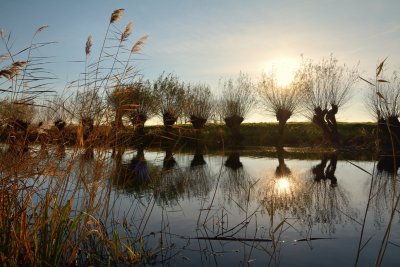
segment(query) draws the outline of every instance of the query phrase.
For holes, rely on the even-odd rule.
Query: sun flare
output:
[[[291,188],[290,182],[288,178],[284,177],[277,179],[276,182],[275,186],[277,191],[279,195],[284,194],[290,193],[289,192]]]
[[[288,86],[293,80],[296,72],[300,65],[300,61],[293,58],[287,58],[281,57],[283,58],[278,58],[268,61],[264,64],[263,71],[266,73],[274,73],[278,84],[280,86]]]

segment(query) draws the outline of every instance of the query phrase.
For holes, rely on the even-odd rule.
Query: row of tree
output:
[[[84,71],[77,80],[69,83],[61,96],[47,96],[55,93],[50,88],[55,77],[43,67],[48,63],[48,58],[42,56],[38,51],[52,42],[36,42],[36,36],[48,27],[41,26],[34,34],[29,46],[13,53],[12,34],[7,34],[2,30],[0,34],[6,52],[0,56],[0,89],[2,98],[0,102],[0,117],[2,126],[8,129],[8,137],[11,144],[21,143],[25,136],[28,125],[34,118],[35,111],[39,121],[51,120],[61,133],[67,123],[79,124],[77,135],[79,143],[82,146],[96,125],[112,125],[116,135],[124,125],[123,121],[130,120],[137,134],[143,135],[145,122],[158,114],[168,132],[180,117],[183,122],[190,122],[198,131],[210,120],[225,122],[235,142],[241,142],[240,125],[256,105],[274,115],[279,123],[279,132],[282,137],[286,123],[293,115],[305,115],[321,129],[327,141],[335,145],[340,142],[336,118],[339,108],[350,99],[353,86],[359,78],[357,68],[350,68],[345,65],[340,65],[333,56],[319,62],[304,59],[291,84],[287,86],[279,86],[273,73],[263,75],[261,81],[254,83],[249,76],[242,73],[235,79],[227,79],[220,82],[220,97],[213,96],[210,86],[204,84],[184,83],[177,75],[163,73],[155,81],[145,80],[132,63],[147,39],[147,35],[141,37],[130,46],[127,45],[132,29],[131,21],[121,30],[115,25],[123,15],[124,9],[118,9],[111,14],[105,36],[99,48],[99,55],[93,60],[91,53],[93,36],[89,36],[84,47],[85,61]],[[394,144],[400,135],[398,116],[400,112],[399,104],[400,84],[396,73],[390,80],[382,78],[384,60],[377,68],[375,83],[361,78],[374,89],[366,101],[379,122],[383,144]]]

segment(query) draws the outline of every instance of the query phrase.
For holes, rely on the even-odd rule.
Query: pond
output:
[[[93,210],[92,214],[103,224],[109,234],[126,242],[135,242],[134,249],[151,253],[146,262],[152,264],[203,266],[354,266],[357,260],[358,266],[371,266],[380,261],[383,266],[394,266],[399,262],[400,242],[399,216],[397,203],[399,194],[397,169],[389,168],[393,162],[391,158],[381,158],[379,162],[346,156],[334,152],[307,153],[290,149],[275,151],[258,147],[254,149],[222,151],[202,153],[202,151],[188,152],[177,150],[98,150],[87,152],[68,150],[60,157],[51,157],[52,168],[46,163],[46,175],[25,183],[40,188],[34,201],[38,201],[49,186],[56,188],[61,186],[51,178],[58,169],[68,168],[74,178],[68,181],[68,189],[63,197],[75,196],[74,210]],[[85,176],[85,182],[80,184],[77,192],[72,189]],[[73,156],[80,158],[72,165],[68,163]]]

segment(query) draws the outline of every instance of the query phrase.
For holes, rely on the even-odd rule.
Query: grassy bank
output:
[[[145,139],[147,144],[155,147],[159,146],[166,140],[185,146],[190,146],[197,143],[198,140],[202,140],[207,147],[217,149],[237,145],[231,141],[228,128],[223,124],[206,124],[204,129],[200,131],[193,129],[191,125],[187,124],[180,125],[175,125],[171,133],[166,134],[164,126],[146,126],[145,131],[146,135]],[[325,147],[330,145],[324,141],[323,135],[319,128],[312,123],[308,122],[294,122],[287,124],[283,140],[284,146],[297,147]],[[373,123],[338,123],[338,130],[341,136],[341,146],[346,147],[368,149],[374,149],[376,137],[376,125]],[[279,138],[277,123],[245,123],[241,125],[241,133],[243,137],[242,146],[276,146]],[[99,126],[94,128],[91,140],[95,146],[100,145],[111,144],[114,137],[118,136],[119,144],[126,146],[135,146],[138,142],[138,137],[134,135],[134,130],[130,127],[125,128],[116,134],[110,126]],[[64,131],[63,135],[65,145],[74,145],[77,143],[76,136],[77,126],[73,125],[68,125]],[[58,130],[54,127],[47,132],[46,141],[50,143],[56,143],[59,136]],[[28,140],[32,143],[40,141],[37,135],[37,128],[31,126],[28,131]],[[5,130],[1,135],[1,140],[6,141],[7,136]]]
[[[317,126],[309,122],[295,122],[293,123],[288,123],[284,134],[283,142],[285,146],[300,147],[308,147],[325,146],[330,145],[325,143],[322,133]],[[341,144],[346,147],[363,148],[373,149],[375,146],[376,134],[376,125],[372,123],[339,123],[338,126],[339,133],[341,134]],[[278,131],[278,123],[246,123],[241,125],[241,133],[243,137],[242,146],[276,146],[279,138]],[[210,147],[217,147],[223,144],[228,146],[232,144],[229,137],[229,131],[225,125],[211,124],[207,124],[201,134],[201,139]],[[198,139],[198,135],[190,125],[179,125],[175,127],[176,136],[183,142],[191,143],[189,141]],[[147,134],[155,140],[159,137],[163,136],[164,130],[163,126],[150,126],[146,128]]]

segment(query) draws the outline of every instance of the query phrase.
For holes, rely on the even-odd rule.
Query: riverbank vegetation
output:
[[[157,254],[173,248],[165,245],[167,223],[163,219],[160,232],[144,232],[155,205],[160,205],[163,216],[166,207],[185,193],[185,186],[197,188],[197,198],[211,193],[211,183],[201,169],[194,175],[177,170],[173,151],[177,148],[183,150],[187,147],[194,149],[195,154],[190,166],[191,171],[206,164],[203,155],[206,150],[230,151],[223,165],[228,171],[217,175],[216,189],[223,174],[229,176],[222,184],[229,198],[234,200],[233,191],[238,196],[240,207],[246,214],[246,220],[237,225],[246,230],[248,215],[244,207],[248,205],[251,189],[256,184],[243,170],[238,147],[277,147],[278,163],[274,176],[278,180],[291,174],[284,161],[284,147],[296,147],[333,152],[343,150],[367,149],[374,152],[389,146],[395,155],[399,137],[398,125],[400,86],[396,75],[389,81],[382,78],[383,61],[377,68],[376,83],[362,78],[373,90],[367,102],[378,120],[374,123],[342,123],[336,121],[336,115],[351,95],[352,86],[358,79],[357,69],[342,67],[333,56],[318,63],[305,60],[292,84],[285,88],[276,87],[274,76],[263,76],[261,82],[254,81],[246,74],[240,73],[237,78],[222,79],[220,86],[221,95],[212,95],[216,90],[205,84],[195,84],[181,80],[177,74],[163,72],[155,81],[147,80],[134,65],[134,58],[145,45],[147,34],[131,43],[132,22],[120,29],[117,24],[123,14],[124,9],[118,9],[111,13],[98,55],[92,56],[92,36],[88,37],[81,51],[85,57],[82,72],[76,80],[67,84],[62,95],[51,89],[54,77],[47,68],[48,59],[37,52],[53,42],[35,41],[48,26],[40,27],[33,35],[30,44],[21,50],[14,51],[9,33],[0,32],[5,51],[0,53],[0,138],[2,143],[0,151],[0,264],[5,266],[126,265],[153,263]],[[119,193],[113,188],[128,188],[127,184],[140,189],[132,207],[135,218],[113,217]],[[337,186],[335,175],[337,154],[324,157],[319,167],[314,168],[315,180],[329,180],[332,188]],[[246,118],[257,105],[277,118],[278,123],[245,123]],[[279,233],[286,224],[286,218],[276,224],[272,221],[268,241],[274,245],[268,253],[274,261],[279,251]],[[144,155],[144,149],[158,148],[166,153],[159,167],[147,165]],[[127,167],[122,164],[125,148],[135,148],[136,154]],[[267,190],[264,194],[263,205],[270,205],[276,190]],[[158,115],[164,126],[145,126],[146,121]],[[160,239],[157,247],[150,249],[145,240],[157,235]],[[213,198],[209,207],[203,206],[200,210],[206,213],[203,226],[207,224],[211,210]],[[307,122],[289,122],[295,116],[308,118]],[[272,204],[266,210],[273,220],[275,210]],[[398,196],[393,212],[397,211]],[[222,209],[222,218],[228,213]]]

